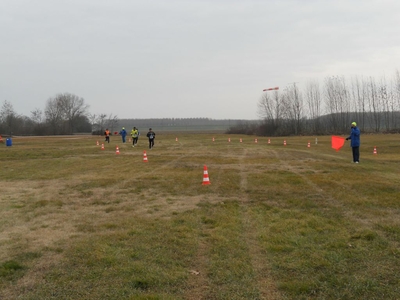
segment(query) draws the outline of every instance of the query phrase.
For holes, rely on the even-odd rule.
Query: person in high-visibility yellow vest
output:
[[[138,129],[135,127],[133,127],[132,131],[131,129],[132,142],[132,144],[133,142],[132,147],[136,147],[134,146],[137,145],[138,139],[138,134],[139,136]]]

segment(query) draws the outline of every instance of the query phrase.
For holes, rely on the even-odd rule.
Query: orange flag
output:
[[[331,138],[332,148],[336,150],[337,151],[339,151],[343,146],[345,142],[345,138],[337,136],[332,136]]]

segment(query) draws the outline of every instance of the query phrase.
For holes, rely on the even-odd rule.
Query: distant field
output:
[[[329,136],[318,137],[318,145],[313,137],[270,138],[258,138],[258,143],[253,142],[255,137],[219,134],[159,133],[154,150],[147,150],[147,140],[140,138],[138,147],[132,148],[130,143],[122,144],[117,136],[101,150],[102,137],[90,136],[38,137],[14,138],[12,147],[0,146],[0,299],[400,299],[400,135],[362,135],[360,164],[353,164],[348,143],[338,153],[331,149]],[[202,185],[204,164],[207,168],[211,185]],[[147,151],[148,163],[143,162],[143,150]],[[372,154],[376,145],[378,154]],[[121,154],[116,154],[117,144]]]

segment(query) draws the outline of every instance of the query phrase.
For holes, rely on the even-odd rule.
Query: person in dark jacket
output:
[[[126,138],[127,132],[123,126],[122,129],[119,133],[120,134],[122,138],[122,142],[124,143],[126,142]]]
[[[352,122],[351,127],[351,131],[350,136],[345,139],[347,140],[351,140],[351,144],[353,157],[353,162],[355,163],[359,163],[359,159],[360,153],[359,155],[360,141],[360,131],[358,127],[357,126],[356,122]]]
[[[149,131],[146,136],[148,137],[149,141],[149,149],[152,149],[154,146],[155,133],[153,132],[152,128],[149,128]]]

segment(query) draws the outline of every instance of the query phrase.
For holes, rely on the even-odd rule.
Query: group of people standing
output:
[[[131,130],[130,134],[132,138],[132,147],[136,147],[140,133],[138,129],[134,126],[132,130]],[[155,134],[151,127],[150,129],[149,127],[149,131],[146,135],[149,141],[149,149],[152,149],[154,146]],[[122,139],[122,143],[126,143],[126,137],[128,133],[127,132],[123,126],[121,130],[119,133]],[[109,143],[110,141],[110,132],[107,127],[104,133],[105,137],[105,141]]]

